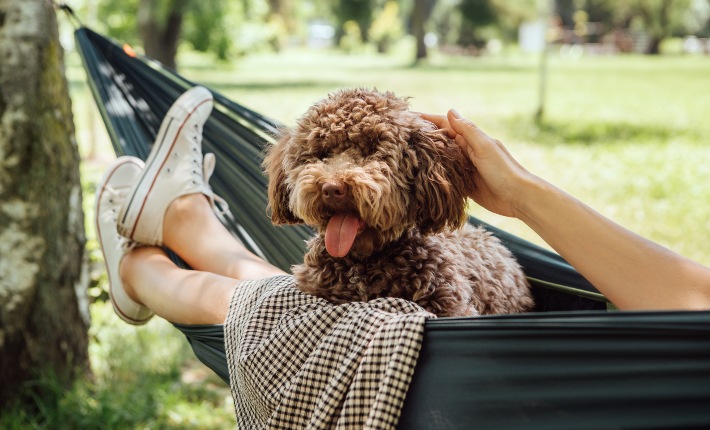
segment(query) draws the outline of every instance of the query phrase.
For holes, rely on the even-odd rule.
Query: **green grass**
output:
[[[709,110],[710,62],[706,57],[671,57],[651,58],[635,56],[572,59],[550,58],[545,121],[538,125],[532,120],[538,97],[538,58],[514,54],[488,58],[451,58],[435,55],[426,66],[411,67],[407,44],[390,56],[350,55],[329,51],[289,51],[280,55],[260,54],[236,60],[234,64],[215,64],[207,57],[187,53],[180,58],[183,74],[257,111],[290,125],[314,102],[339,87],[370,86],[412,97],[411,104],[414,110],[442,113],[453,106],[505,143],[524,166],[580,198],[619,223],[709,266],[710,250],[706,240],[710,229],[710,121],[705,120]],[[66,428],[223,428],[234,427],[230,394],[213,375],[194,384],[180,382],[192,372],[203,373],[180,334],[164,322],[155,321],[139,329],[120,323],[105,302],[105,279],[96,265],[94,295],[91,357],[95,380],[82,381],[67,393],[56,390],[44,400],[42,414],[27,415],[20,410],[1,416],[0,428],[59,428],[56,423],[67,422]],[[80,149],[85,158],[94,146],[95,156],[84,161],[82,169],[86,202],[87,234],[94,261],[98,261],[91,219],[94,187],[112,151],[84,82],[85,75],[75,54],[68,57],[68,68]],[[520,222],[487,214],[481,208],[472,208],[474,214],[538,243],[542,242]]]
[[[119,321],[108,302],[95,302],[91,307],[92,320],[90,352],[93,377],[81,379],[68,391],[56,378],[50,376],[42,378],[26,388],[39,389],[34,398],[34,408],[30,410],[17,406],[0,414],[0,428],[7,430],[16,429],[88,429],[234,429],[235,423],[231,393],[223,382],[192,359],[187,343],[168,322],[155,318],[144,327],[136,328]]]
[[[583,200],[606,215],[637,232],[710,266],[710,250],[704,232],[710,231],[710,150],[710,122],[706,119],[710,101],[705,95],[710,88],[710,62],[707,57],[679,56],[658,58],[642,56],[604,57],[574,59],[550,58],[549,71],[545,121],[537,126],[532,119],[538,103],[538,57],[515,55],[486,58],[450,58],[436,55],[425,67],[410,67],[408,50],[401,50],[392,56],[352,56],[340,53],[291,51],[281,55],[256,55],[241,59],[232,67],[196,67],[205,62],[201,56],[183,56],[183,73],[195,81],[202,82],[245,105],[290,125],[309,105],[337,88],[358,86],[375,87],[411,97],[412,109],[442,113],[453,106],[505,143],[523,165]],[[474,209],[475,214],[538,243],[540,239],[515,220],[502,219]]]

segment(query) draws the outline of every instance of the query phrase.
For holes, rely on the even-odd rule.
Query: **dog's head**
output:
[[[388,242],[398,239],[407,229],[417,226],[424,234],[461,227],[466,218],[466,196],[471,192],[473,167],[464,157],[454,141],[428,121],[409,111],[407,99],[395,97],[394,93],[360,89],[338,91],[310,108],[293,129],[285,130],[279,142],[270,148],[264,161],[264,167],[269,176],[268,198],[274,224],[305,223],[315,228],[324,238],[327,251],[334,256],[367,256]]]

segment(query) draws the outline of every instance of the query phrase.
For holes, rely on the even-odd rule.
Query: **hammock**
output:
[[[473,318],[428,320],[421,354],[402,413],[399,428],[427,429],[512,428],[566,429],[601,428],[710,428],[710,312],[663,312],[629,313],[606,312],[606,299],[558,255],[470,217],[469,223],[481,224],[496,234],[518,259],[532,284],[537,313]],[[305,241],[313,232],[306,226],[274,227],[266,215],[266,179],[260,168],[260,158],[266,145],[273,143],[279,123],[213,92],[216,105],[204,128],[203,145],[205,152],[214,152],[219,160],[210,184],[229,203],[235,218],[227,222],[227,228],[256,254],[285,270],[302,261]],[[165,113],[179,95],[196,84],[84,27],[74,32],[93,93],[117,155],[132,155],[145,159]],[[228,382],[221,326],[176,326],[186,334],[197,356]]]

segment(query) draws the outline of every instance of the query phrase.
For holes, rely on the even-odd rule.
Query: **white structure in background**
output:
[[[706,39],[697,38],[696,36],[689,36],[684,39],[683,47],[683,51],[687,53],[694,54],[702,54],[700,53],[710,54],[710,38]]]
[[[431,32],[427,32],[424,37],[424,42],[427,48],[435,48],[438,44],[438,38],[436,34]]]
[[[527,53],[540,53],[545,47],[546,23],[543,21],[536,21],[534,22],[525,22],[520,25],[518,35],[518,41],[521,51]]]
[[[335,29],[331,24],[323,21],[315,21],[308,24],[308,30],[307,46],[311,48],[325,48],[333,46],[334,43]]]

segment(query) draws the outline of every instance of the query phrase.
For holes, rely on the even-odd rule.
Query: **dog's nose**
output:
[[[322,187],[322,194],[323,198],[326,203],[334,203],[341,202],[345,200],[348,194],[348,188],[346,184],[333,182],[327,182]]]

